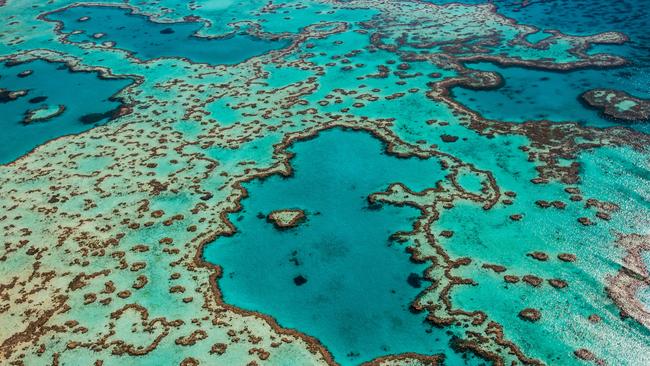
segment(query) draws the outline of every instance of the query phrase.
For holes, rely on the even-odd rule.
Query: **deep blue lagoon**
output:
[[[214,64],[236,64],[249,58],[288,45],[286,41],[261,39],[241,32],[236,32],[220,38],[197,37],[196,33],[205,25],[201,22],[192,21],[165,23],[151,21],[146,15],[134,14],[130,9],[102,6],[77,6],[50,14],[45,18],[62,23],[62,32],[68,34],[67,39],[72,42],[97,44],[105,42],[113,42],[113,47],[126,50],[139,59],[148,60],[163,57],[175,57],[186,58],[195,62]]]
[[[107,122],[122,103],[113,96],[131,83],[131,78],[111,79],[101,78],[97,72],[73,72],[63,63],[51,63],[40,60],[15,65],[0,64],[0,88],[10,92],[24,92],[24,96],[0,101],[0,126],[3,131],[0,135],[0,164],[12,161],[47,141],[61,136],[83,132],[93,127]],[[30,111],[43,111],[43,120],[25,120]]]
[[[411,263],[404,247],[389,239],[392,233],[409,230],[419,212],[413,208],[383,205],[379,208],[370,207],[366,197],[372,193],[386,189],[390,183],[401,182],[415,190],[431,187],[444,176],[436,159],[403,159],[385,154],[381,142],[367,133],[337,129],[321,133],[315,139],[296,143],[291,149],[296,155],[291,162],[295,174],[289,178],[274,176],[245,184],[250,197],[242,201],[243,211],[229,215],[238,232],[231,237],[221,237],[205,248],[204,257],[207,261],[220,265],[224,272],[219,284],[226,302],[245,309],[258,311],[272,316],[284,327],[299,329],[324,343],[339,363],[351,365],[389,354],[408,352],[429,353],[443,352],[448,347],[449,336],[425,323],[424,316],[411,313],[408,306],[429,283],[417,280],[428,265]],[[307,221],[292,229],[279,230],[265,219],[270,211],[297,207],[306,211]],[[302,276],[307,281],[299,285],[293,280]],[[450,362],[459,357],[450,353]]]

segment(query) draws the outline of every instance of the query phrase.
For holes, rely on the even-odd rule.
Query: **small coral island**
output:
[[[277,229],[286,229],[291,228],[296,226],[300,223],[305,220],[305,212],[300,209],[283,209],[279,210],[275,210],[268,214],[267,219],[270,222],[274,224]]]
[[[593,108],[601,110],[604,115],[617,120],[629,122],[642,121],[650,121],[650,101],[634,97],[622,91],[602,89],[594,89],[582,94],[581,99],[588,105]]]
[[[27,111],[23,120],[22,123],[26,125],[37,122],[42,122],[50,120],[62,114],[67,108],[63,105],[56,105],[52,106],[48,105],[44,105],[39,108]]]

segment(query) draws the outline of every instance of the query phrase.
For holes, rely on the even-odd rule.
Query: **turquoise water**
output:
[[[522,346],[531,355],[552,364],[574,364],[572,353],[575,349],[597,343],[599,355],[623,364],[644,365],[650,362],[646,354],[634,355],[638,350],[647,349],[650,339],[650,332],[631,321],[620,319],[619,311],[604,294],[603,279],[618,270],[621,256],[620,248],[613,246],[614,232],[645,232],[650,214],[650,166],[644,154],[630,149],[603,148],[581,155],[581,183],[577,185],[584,196],[617,202],[624,210],[607,222],[599,220],[594,226],[586,227],[576,222],[576,217],[585,216],[593,217],[593,211],[585,207],[585,201],[573,202],[560,184],[532,185],[528,182],[536,175],[533,164],[524,164],[511,147],[520,145],[519,141],[506,137],[499,137],[477,149],[475,142],[451,144],[455,155],[493,173],[501,188],[518,192],[513,205],[498,205],[489,211],[471,202],[457,204],[450,210],[443,211],[436,225],[440,230],[452,230],[455,234],[450,239],[441,239],[451,256],[472,258],[472,264],[459,270],[459,275],[476,281],[476,286],[458,286],[452,293],[453,303],[465,309],[486,311],[489,316],[503,325],[507,336]],[[532,274],[546,281],[538,288],[521,283],[508,284],[503,279],[504,274],[520,276]],[[528,307],[539,309],[543,318],[537,323],[522,321],[517,312]],[[553,197],[567,203],[564,209],[541,209],[534,201]],[[577,255],[578,260],[571,264],[556,260],[556,254],[568,251]],[[568,283],[568,288],[556,289],[545,282],[551,278],[560,278]],[[504,265],[507,271],[499,274],[481,267],[484,263]],[[526,255],[534,251],[548,253],[549,261],[537,261]],[[591,325],[586,318],[591,314],[596,314],[604,320],[597,325]],[[524,213],[522,221],[512,221],[508,217],[515,213]]]
[[[570,121],[597,128],[624,126],[649,134],[650,124],[614,122],[582,104],[578,96],[593,88],[619,89],[638,97],[650,98],[650,34],[647,30],[649,1],[494,0],[499,12],[519,22],[576,35],[616,30],[631,36],[626,45],[595,46],[589,53],[611,52],[630,59],[625,67],[557,72],[541,70],[547,63],[577,61],[580,56],[566,52],[570,43],[561,39],[545,50],[508,43],[522,30],[475,7],[444,0],[430,2],[456,4],[430,13],[431,5],[413,1],[358,1],[272,3],[230,0],[125,2],[153,19],[118,6],[78,5],[63,8],[70,0],[29,4],[10,0],[0,7],[7,28],[0,31],[0,57],[14,58],[20,53],[48,59],[14,66],[0,65],[0,88],[28,93],[14,101],[0,100],[0,164],[11,162],[49,140],[105,124],[122,101],[111,97],[131,83],[131,79],[103,80],[95,73],[72,72],[58,60],[70,60],[83,66],[108,68],[116,75],[137,75],[141,82],[119,95],[134,101],[134,112],[92,133],[70,137],[0,169],[0,204],[9,213],[0,215],[6,247],[23,246],[0,254],[6,274],[22,274],[8,306],[1,302],[0,329],[12,328],[28,307],[47,312],[52,296],[29,292],[31,264],[38,259],[43,271],[58,270],[45,290],[68,295],[70,310],[54,315],[48,326],[76,319],[90,331],[51,332],[31,344],[25,358],[15,353],[11,362],[46,360],[61,354],[63,364],[77,364],[99,353],[106,364],[179,362],[187,356],[197,357],[202,365],[256,363],[313,365],[314,356],[298,341],[269,347],[270,343],[289,336],[266,326],[263,318],[237,313],[237,307],[276,318],[279,325],[317,338],[341,365],[355,365],[378,357],[409,352],[446,355],[446,365],[476,365],[488,362],[454,351],[457,339],[467,339],[471,331],[492,338],[489,321],[503,326],[504,336],[526,355],[550,365],[581,364],[573,352],[586,347],[612,365],[650,365],[650,331],[634,319],[624,318],[606,292],[607,279],[621,270],[624,249],[615,244],[617,233],[649,235],[650,219],[650,169],[647,152],[624,145],[577,149],[562,155],[559,134],[574,138],[571,125],[562,130],[508,130],[509,124],[533,120]],[[399,158],[385,152],[386,145],[369,133],[336,128],[291,145],[293,174],[246,181],[241,211],[227,214],[237,232],[206,244],[202,257],[224,269],[217,280],[223,299],[210,291],[211,270],[193,260],[200,242],[222,230],[222,212],[240,192],[232,189],[252,174],[273,169],[282,153],[281,141],[333,123],[354,126],[396,138],[393,146],[399,151],[439,152],[460,169],[456,181],[465,191],[451,189],[449,172],[435,159]],[[546,60],[536,68],[504,67],[491,63],[466,63],[467,68],[499,72],[505,83],[491,90],[452,89],[454,99],[492,120],[494,136],[467,129],[466,117],[431,90],[435,83],[467,73],[453,58],[471,54]],[[431,231],[412,238],[436,263],[412,263],[404,243],[390,238],[396,232],[410,230],[422,213],[408,205],[368,204],[367,196],[399,181],[415,192],[440,184],[451,195],[431,194]],[[158,331],[164,325],[156,319],[179,320],[151,354],[130,358],[104,346],[68,349],[68,342],[146,342],[151,334],[133,331],[139,317],[116,322],[114,316],[125,303],[143,305]],[[444,311],[438,287],[453,275],[473,282],[452,287],[449,297],[451,310],[482,311],[487,322],[460,327],[472,315],[453,313],[456,323],[437,329],[408,307],[414,300],[431,301],[433,315]],[[579,162],[579,181],[569,186],[553,179],[548,184],[533,184],[540,167],[557,157],[563,167]],[[272,210],[303,209],[307,220],[288,230],[278,230],[266,217]],[[465,198],[465,193],[491,194],[485,178],[490,173],[502,196],[491,209]],[[591,198],[614,202],[622,208],[606,221],[585,203]],[[102,291],[110,277],[119,288],[106,303],[83,304],[86,294]],[[89,288],[72,293],[68,284],[77,273],[99,273],[108,267],[111,275],[88,278]],[[61,105],[66,110],[49,120],[22,124],[26,112],[52,113]],[[327,36],[309,33],[326,20],[346,26]],[[540,277],[541,286],[506,282],[503,275]],[[518,312],[529,307],[542,312],[538,322],[523,321]],[[194,345],[179,345],[181,340],[199,328],[207,334]],[[78,250],[78,245],[96,248],[107,238],[120,237],[119,243],[97,251]],[[118,270],[116,264],[147,264],[145,271]],[[132,285],[141,272],[150,280],[141,292]],[[271,36],[263,39],[247,34],[249,23]],[[561,201],[563,208],[541,208],[537,200]],[[615,131],[591,131],[598,141],[608,141]],[[267,361],[250,352],[259,345],[272,355]],[[48,246],[42,258],[28,256],[38,244]],[[575,264],[558,260],[559,252],[577,255]],[[638,292],[639,301],[650,305],[650,288]],[[504,347],[495,351],[509,364],[513,353]],[[550,35],[541,31],[526,37],[536,43]],[[212,345],[229,344],[225,355],[216,355]],[[445,255],[458,265],[443,274]],[[566,280],[567,288],[553,288],[550,279]],[[549,254],[546,261],[532,259],[534,250]],[[425,234],[432,234],[439,247],[425,244]],[[486,263],[506,267],[502,274],[485,267]],[[372,34],[381,34],[387,46],[381,49]],[[287,46],[292,39],[296,46],[281,53],[267,53]],[[586,216],[595,223],[588,227],[577,222]],[[108,340],[101,337],[106,328],[116,331]],[[34,345],[48,343],[43,356]],[[53,33],[57,21],[64,35]],[[14,301],[16,291],[28,301]],[[183,217],[168,226],[168,217]],[[159,221],[153,210],[165,211]],[[234,307],[223,311],[221,301]]]
[[[650,40],[650,36],[647,32],[647,19],[650,14],[647,1],[621,0],[617,1],[569,0],[554,0],[550,1],[538,0],[529,1],[509,0],[496,0],[489,3],[496,5],[499,13],[516,20],[521,23],[535,26],[540,29],[556,29],[570,35],[590,35],[601,32],[614,31],[623,32],[630,37],[630,41],[622,46],[613,46],[611,47],[629,55],[634,54],[642,58],[630,60],[637,66],[648,65],[648,53],[644,52]],[[472,4],[484,4],[489,2],[483,0],[468,0],[463,3]],[[429,2],[440,4],[455,2],[451,0],[430,0]],[[526,6],[522,6],[525,2]]]
[[[630,40],[622,45],[595,45],[590,53],[606,52],[625,57],[629,63],[625,67],[598,70],[592,69],[561,73],[515,68],[505,68],[489,64],[475,64],[471,66],[484,70],[497,71],[505,80],[505,86],[491,92],[464,90],[457,87],[454,92],[459,101],[489,117],[515,122],[546,118],[556,121],[573,120],[593,127],[608,127],[620,124],[584,107],[578,99],[581,94],[591,89],[599,88],[618,89],[640,98],[650,98],[650,36],[647,25],[650,9],[647,1],[602,1],[576,0],[530,1],[522,8],[522,1],[494,1],[498,12],[523,24],[532,25],[542,30],[528,38],[532,43],[548,36],[543,30],[556,29],[571,35],[589,35],[601,32],[615,31],[624,32]],[[633,124],[628,126],[647,133],[650,129],[647,124]],[[471,0],[467,3],[480,4],[486,1]],[[452,1],[430,1],[436,3],[447,3]]]
[[[419,212],[413,208],[384,205],[379,208],[369,208],[366,197],[371,193],[385,189],[390,183],[399,181],[417,190],[432,186],[444,176],[436,160],[401,159],[383,154],[383,145],[367,133],[338,130],[322,132],[316,139],[297,143],[291,149],[296,155],[292,162],[296,174],[288,179],[274,176],[264,180],[256,180],[245,185],[251,197],[243,200],[243,211],[229,215],[238,231],[233,237],[221,237],[205,248],[204,259],[223,267],[223,277],[218,281],[226,302],[245,309],[259,311],[272,316],[284,327],[294,328],[319,339],[342,365],[352,365],[391,353],[414,352],[428,354],[448,351],[449,338],[443,330],[433,329],[424,322],[424,315],[414,315],[408,309],[410,302],[427,286],[427,282],[417,280],[427,266],[411,263],[404,247],[388,239],[393,232],[409,229]],[[264,218],[271,211],[284,208],[300,208],[307,212],[307,222],[289,230],[279,231]],[[452,352],[447,359],[453,364],[465,363]],[[299,286],[294,283],[296,276],[302,276],[308,281]]]
[[[624,90],[641,97],[650,97],[650,88],[640,88],[640,80],[629,77],[624,69],[602,70],[581,70],[564,73],[553,72],[514,67],[504,67],[489,63],[472,63],[466,65],[473,69],[496,72],[502,76],[504,82],[501,87],[491,90],[473,90],[457,87],[453,89],[454,98],[471,109],[479,112],[487,118],[512,122],[521,122],[546,119],[557,122],[571,121],[594,127],[607,127],[618,126],[622,124],[606,118],[597,111],[586,107],[580,100],[580,95],[585,91],[596,88],[610,88]],[[648,126],[641,123],[629,125],[643,131],[648,131]]]
[[[115,43],[114,47],[128,51],[140,59],[147,60],[162,57],[181,57],[197,62],[215,64],[236,64],[249,58],[287,45],[287,41],[270,41],[261,39],[242,33],[235,33],[226,37],[214,39],[197,37],[195,33],[204,25],[200,22],[161,23],[152,21],[146,16],[133,14],[130,10],[115,7],[93,6],[78,6],[48,15],[47,19],[63,22],[62,32],[69,33],[82,30],[82,33],[70,34],[67,40],[84,44],[88,42],[97,44],[109,41]],[[89,17],[88,21],[79,21],[82,17]],[[104,35],[98,39],[93,36],[100,34]]]
[[[0,65],[0,87],[12,91],[26,90],[28,94],[12,101],[0,102],[0,126],[4,132],[0,136],[0,164],[12,161],[47,141],[64,135],[80,133],[108,121],[113,111],[121,105],[120,101],[110,97],[131,83],[131,79],[100,79],[97,73],[71,72],[65,64],[37,60],[9,67],[5,64]],[[21,123],[28,111],[49,106],[53,107],[61,105],[65,106],[64,112],[48,120],[25,124]],[[21,78],[19,74],[30,69],[33,74]]]

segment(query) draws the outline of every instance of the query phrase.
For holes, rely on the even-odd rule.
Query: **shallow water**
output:
[[[650,37],[647,31],[648,3],[643,1],[593,1],[583,0],[529,1],[527,6],[522,6],[522,1],[494,1],[498,12],[521,23],[537,27],[540,31],[527,37],[532,43],[549,36],[544,30],[558,30],[569,35],[589,35],[601,32],[616,31],[623,32],[630,40],[622,45],[594,45],[590,53],[611,53],[625,57],[629,63],[624,67],[609,69],[591,69],[561,73],[505,67],[485,63],[469,64],[473,68],[498,72],[504,77],[505,87],[492,91],[476,91],[457,88],[453,91],[460,102],[488,117],[516,122],[546,118],[555,121],[575,121],[593,127],[628,126],[647,133],[650,128],[647,123],[623,123],[613,121],[581,104],[578,97],[588,90],[597,88],[618,89],[640,98],[650,98]],[[478,4],[485,2],[472,0],[468,2]],[[446,3],[450,1],[430,1],[434,3]]]
[[[125,50],[142,61],[163,57],[175,57],[186,58],[196,62],[215,64],[235,64],[274,49],[281,48],[289,44],[285,41],[270,41],[261,39],[242,33],[235,33],[222,38],[208,38],[196,36],[196,32],[205,25],[200,22],[184,22],[166,23],[154,22],[144,15],[133,14],[129,9],[101,6],[78,6],[48,15],[47,19],[63,22],[62,32],[70,35],[66,38],[71,42],[100,44],[104,42],[114,42],[114,47]],[[83,33],[69,34],[79,30]],[[88,20],[79,20],[87,16]]]
[[[626,69],[602,70],[581,70],[563,73],[535,70],[513,67],[503,67],[489,63],[471,63],[466,65],[473,69],[496,72],[503,78],[503,85],[494,90],[474,90],[457,87],[452,90],[454,98],[464,105],[488,118],[512,122],[523,122],[533,120],[548,120],[556,122],[578,122],[584,125],[601,128],[619,126],[627,126],[643,131],[649,131],[647,124],[640,122],[621,123],[608,118],[597,111],[586,106],[580,99],[580,95],[585,91],[596,88],[607,88],[624,90],[642,97],[649,97],[650,89],[641,88],[639,79],[626,73]]]
[[[29,91],[27,96],[0,103],[1,126],[9,132],[0,137],[0,164],[41,145],[33,154],[0,168],[0,224],[4,246],[0,250],[0,328],[18,332],[61,302],[67,310],[53,313],[40,335],[11,347],[10,362],[78,364],[94,358],[105,364],[220,364],[316,365],[330,352],[338,364],[349,365],[406,352],[446,356],[446,365],[489,365],[485,352],[509,365],[528,357],[550,365],[581,364],[578,350],[589,350],[610,365],[650,365],[650,333],[638,314],[620,316],[634,298],[608,296],[611,277],[630,274],[619,235],[650,235],[650,167],[643,133],[602,127],[625,126],[647,134],[650,124],[616,122],[583,105],[577,97],[591,88],[618,88],[638,97],[650,98],[647,2],[566,0],[495,1],[497,15],[477,0],[440,7],[418,1],[349,0],[344,2],[300,1],[281,3],[230,0],[130,2],[140,16],[121,6],[72,6],[72,0],[32,3],[0,0],[0,57],[46,59],[12,67],[1,66],[0,88]],[[593,46],[589,53],[609,52],[629,58],[629,66],[556,72],[543,70],[582,60],[569,49],[583,41],[559,37],[544,50],[510,42],[531,29],[513,21],[581,36],[613,30],[627,33],[632,40],[624,45]],[[492,90],[452,89],[452,98],[491,121],[456,107],[438,87],[451,78],[468,75],[468,68],[498,72],[505,84]],[[278,230],[266,217],[278,209],[304,209],[307,218],[292,229]],[[416,192],[439,185],[422,197],[397,190],[379,197],[398,204],[369,204],[367,197],[398,181]],[[117,95],[133,103],[132,112],[106,124],[120,101],[109,98],[129,83],[129,74],[140,82]],[[94,73],[70,72],[59,61],[68,60],[78,67],[103,67],[126,79],[102,80]],[[67,109],[48,121],[20,124],[27,110],[37,108],[37,117],[55,113],[60,104]],[[294,174],[286,178],[276,174],[287,150],[295,155],[289,161]],[[538,286],[508,280],[505,276],[538,276]],[[575,125],[520,124],[539,119],[579,122]],[[99,123],[107,126],[47,144],[49,139],[90,129]],[[642,285],[635,298],[647,306],[650,290]],[[539,311],[540,319],[525,319],[519,313],[528,307]],[[413,262],[405,247],[417,248],[425,263]],[[387,154],[388,144],[403,156],[437,156],[424,160]],[[141,354],[157,333],[164,335],[150,352]],[[294,334],[272,326],[261,315],[270,316]],[[319,350],[300,338],[303,333],[320,341]],[[537,43],[549,35],[540,30],[526,39]],[[591,207],[590,198],[620,209]],[[248,23],[269,36],[252,37]],[[558,259],[559,253],[575,255],[575,263]],[[427,310],[417,313],[409,310],[415,300]],[[237,231],[227,237],[226,216]],[[641,268],[628,281],[648,277]],[[474,350],[461,342],[482,339]],[[221,267],[221,278],[203,260]],[[460,62],[487,56],[492,62]],[[531,257],[536,250],[549,256],[544,260]],[[35,72],[21,79],[17,74],[28,68]],[[317,129],[325,129],[312,139],[305,136]],[[242,211],[231,212],[240,198]],[[503,328],[502,340],[492,324]],[[650,256],[640,255],[646,268]]]

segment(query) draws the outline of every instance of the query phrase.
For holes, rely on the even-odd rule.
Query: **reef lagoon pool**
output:
[[[372,206],[366,198],[373,193],[385,190],[390,183],[401,182],[417,191],[434,186],[444,175],[436,159],[400,158],[385,153],[385,145],[368,133],[337,129],[320,133],[316,138],[295,143],[291,150],[295,155],[291,162],[294,174],[290,177],[274,176],[244,184],[250,197],[242,201],[242,210],[228,216],[238,231],[232,236],[220,238],[206,247],[203,255],[206,260],[221,267],[223,273],[218,283],[226,302],[242,308],[271,315],[284,327],[299,329],[321,341],[341,365],[353,365],[391,354],[408,352],[429,353],[445,352],[450,340],[449,335],[425,322],[424,315],[410,312],[410,304],[430,283],[422,277],[427,265],[413,263],[403,244],[391,239],[391,235],[399,231],[409,231],[419,213],[417,209],[384,204]],[[278,229],[267,217],[272,211],[296,208],[305,212],[305,219],[292,228]],[[462,362],[451,352],[447,356],[449,362]]]
[[[38,146],[58,137],[82,132],[107,122],[116,115],[122,103],[115,95],[134,81],[127,78],[108,78],[100,77],[99,72],[72,72],[65,63],[51,63],[40,60],[14,65],[5,63],[0,65],[0,90],[4,90],[0,104],[0,125],[3,131],[0,135],[0,164],[11,162]]]

